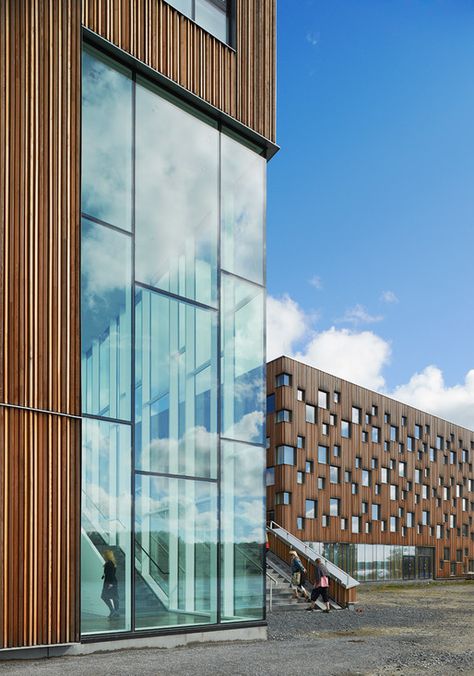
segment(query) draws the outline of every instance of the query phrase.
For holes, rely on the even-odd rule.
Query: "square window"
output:
[[[305,472],[308,473],[312,473],[313,471],[313,461],[309,460],[307,460],[305,464]]]
[[[316,413],[314,405],[306,404],[306,410],[305,408],[306,415],[305,419],[307,423],[312,423],[313,425],[316,421]]]
[[[281,373],[276,376],[276,387],[287,386],[291,386],[291,375],[287,373]]]
[[[335,426],[337,422],[337,416],[333,414],[330,414],[329,420],[329,424],[332,426]]]
[[[340,510],[340,500],[337,498],[330,498],[330,515],[333,516],[339,516]]]
[[[371,512],[372,521],[376,521],[380,520],[380,516],[381,512],[380,509],[380,505],[378,504],[373,503]]]
[[[351,523],[351,527],[352,533],[359,533],[360,531],[360,517],[356,516],[352,516]]]
[[[340,446],[338,445],[334,445],[333,448],[333,456],[336,457],[340,457]]]
[[[328,460],[328,447],[322,445],[318,445],[318,462],[322,464],[327,464]]]
[[[304,528],[304,518],[298,515],[296,525],[297,530],[303,530]]]
[[[302,402],[305,401],[305,391],[299,388],[297,390],[297,400]]]
[[[305,518],[309,519],[313,519],[316,518],[317,514],[317,502],[314,500],[305,499]]]
[[[280,492],[276,494],[275,498],[276,496],[275,504],[278,505],[290,505],[291,503],[291,493],[289,492]]]
[[[320,390],[318,392],[318,407],[323,409],[327,409],[328,407],[328,392],[327,392]]]
[[[277,446],[276,453],[276,464],[281,465],[279,464],[295,465],[295,448],[287,445]]]
[[[321,476],[317,478],[317,484],[318,490],[323,490],[325,486],[325,477],[321,477]]]
[[[305,473],[301,471],[298,471],[297,474],[297,484],[304,484]]]
[[[338,484],[339,482],[339,467],[335,466],[330,466],[330,483],[334,484]]]
[[[327,423],[322,423],[321,430],[323,435],[328,435],[329,433],[329,427]]]
[[[353,406],[352,407],[352,423],[355,424],[360,424],[361,420],[361,409],[357,407]]]
[[[297,448],[305,449],[305,437],[303,436],[298,435],[297,438]]]
[[[335,403],[339,403],[340,401],[340,393],[336,391],[334,391],[333,396],[333,402]]]
[[[276,412],[276,421],[277,423],[284,422],[291,422],[291,411],[286,409],[281,409]]]
[[[371,482],[370,471],[368,470],[364,470],[363,468],[362,473],[362,485],[367,487],[370,486]]]
[[[341,436],[344,438],[350,438],[350,423],[349,421],[341,420]]]
[[[380,428],[378,427],[372,427],[371,438],[373,443],[379,443],[380,441]]]
[[[367,431],[363,430],[362,433],[362,442],[367,443],[368,441],[368,435]]]

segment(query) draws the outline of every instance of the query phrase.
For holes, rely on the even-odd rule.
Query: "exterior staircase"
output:
[[[267,592],[267,612],[274,612],[280,610],[300,610],[305,609],[308,605],[305,599],[301,598],[295,599],[290,585],[291,577],[291,573],[289,565],[283,561],[273,553],[269,552],[267,556],[266,586]],[[330,605],[332,610],[341,610],[341,606],[330,598]],[[325,605],[318,599],[315,609],[320,611],[325,609]],[[312,586],[308,581],[305,586],[309,594]]]
[[[276,599],[280,598],[279,586],[281,587],[281,578],[287,582],[290,597],[292,593],[289,587],[291,577],[289,563],[289,550],[294,550],[298,553],[303,564],[307,571],[308,581],[305,586],[310,590],[314,575],[316,560],[320,559],[327,569],[329,576],[329,594],[331,609],[352,608],[356,600],[356,593],[359,582],[332,562],[319,555],[305,543],[277,523],[271,521],[267,527],[267,534],[270,550],[267,555],[267,579],[268,599],[271,591],[273,607],[273,590],[277,594]],[[324,608],[324,604],[319,601],[315,603],[317,608]]]

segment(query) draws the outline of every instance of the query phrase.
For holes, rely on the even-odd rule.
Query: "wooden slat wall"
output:
[[[275,393],[276,410],[284,408],[292,411],[292,423],[275,423],[275,414],[267,416],[267,434],[270,438],[270,449],[267,453],[267,466],[275,466],[275,485],[267,489],[267,510],[274,510],[274,520],[304,541],[410,545],[435,547],[434,574],[438,577],[450,577],[450,562],[456,562],[456,550],[462,550],[462,561],[456,564],[456,575],[462,575],[467,569],[469,560],[474,558],[473,492],[468,492],[468,479],[474,480],[474,432],[458,426],[283,356],[270,363],[267,369],[267,393]],[[457,453],[456,464],[445,464],[444,457],[450,450],[438,451],[436,462],[430,462],[428,451],[419,461],[417,451],[424,443],[435,448],[436,434],[451,440],[451,433],[455,436],[451,449]],[[286,444],[296,447],[298,434],[305,437],[305,450],[297,449],[297,466],[275,465],[275,453],[277,445]],[[329,393],[329,410],[317,409],[317,425],[305,422],[305,403],[317,406],[319,389]],[[362,425],[352,425],[352,437],[344,440],[340,433],[340,419],[351,421],[352,405],[362,408]],[[316,499],[318,503],[318,518],[306,519],[304,531],[296,531],[296,517],[305,515],[305,499]],[[457,498],[455,507],[451,500],[442,501],[442,488],[438,483],[440,475],[454,498],[456,484],[462,485],[463,496],[468,502],[468,511],[462,511],[462,499]],[[384,423],[384,412],[390,413],[391,423],[399,428],[399,441],[404,444],[404,452],[399,454],[398,443],[390,443],[390,451],[384,451],[384,441],[390,440],[390,423]],[[448,538],[436,539],[436,524],[442,524],[445,529],[444,514],[455,514],[457,526],[450,530]],[[329,518],[329,527],[321,527],[321,514],[329,515],[329,500],[332,496],[340,498],[341,515]],[[415,452],[407,452],[407,436],[414,436],[414,423],[430,427],[430,432],[415,442]],[[288,506],[274,506],[275,492],[288,491],[292,493],[292,504]],[[387,520],[387,531],[382,532],[380,521],[371,521],[371,503],[381,504],[381,519]],[[422,510],[429,511],[434,534],[430,535],[426,525],[418,535],[416,525],[420,523]],[[305,460],[313,460],[314,474],[306,474],[303,486],[296,482],[296,471],[305,470]],[[292,374],[292,386],[275,388],[275,376],[283,372]],[[398,516],[398,507],[404,508],[404,516],[399,518],[399,529],[397,533],[388,532],[389,516]],[[318,444],[329,447],[329,464],[318,464],[317,454]],[[396,461],[395,469],[391,470],[388,484],[380,483],[380,467],[389,467],[390,460]],[[402,538],[400,529],[405,522],[407,512],[414,512],[414,527],[406,529],[406,536]],[[329,465],[340,467],[340,484],[330,484]],[[358,535],[351,532],[351,515],[361,515],[361,531]],[[351,495],[351,483],[344,483],[344,470],[352,472],[352,482],[358,483],[358,494]],[[329,435],[322,435],[322,422],[329,424],[330,413],[337,415],[337,424],[329,427]],[[381,428],[381,443],[371,443],[371,425]],[[371,470],[371,487],[363,487],[361,479],[362,469]],[[371,412],[372,405],[378,406],[378,416],[369,424],[365,424],[365,414]],[[428,498],[414,502],[415,493],[421,494],[422,484],[428,485]],[[398,461],[407,462],[407,478],[398,477]],[[389,484],[398,485],[399,500],[390,500]],[[305,390],[306,402],[297,401],[296,392],[297,387]],[[400,500],[400,492],[406,488],[407,481],[413,482],[405,500]],[[421,484],[414,484],[414,468],[422,470]],[[469,462],[460,464],[462,448],[469,452]],[[317,476],[325,478],[325,489],[317,490]],[[340,457],[334,457],[331,450],[335,444],[341,447]],[[444,548],[449,548],[450,556],[441,567],[440,562],[444,557]],[[347,530],[340,529],[340,517],[348,519]],[[340,403],[333,403],[333,391],[340,392]],[[362,430],[368,431],[369,442],[361,442]],[[361,501],[369,504],[368,514],[362,514]],[[366,521],[371,522],[372,533],[364,533]],[[377,458],[379,468],[371,469],[371,458]],[[374,483],[381,484],[380,496],[374,493]],[[361,468],[355,468],[355,456],[361,457]],[[401,416],[407,416],[407,427],[401,427]],[[462,526],[467,526],[468,536],[462,536]],[[437,497],[441,497],[441,505],[437,506]],[[430,476],[423,476],[426,468]]]
[[[77,640],[78,616],[76,566],[79,556],[77,537],[80,524],[79,491],[74,477],[78,474],[78,456],[80,421],[61,416],[9,409],[0,406],[0,482],[1,498],[0,521],[0,552],[2,564],[0,574],[0,644],[2,648],[69,642]]]
[[[276,0],[236,0],[236,50],[231,49],[213,37],[162,0],[82,0],[82,24],[218,108],[272,141],[276,138],[275,108],[276,88],[275,42],[276,26]]]
[[[79,420],[6,408],[5,403],[75,415],[80,412],[79,258],[80,6],[76,0],[3,0],[0,4],[0,440],[0,547],[0,646],[9,647],[76,640],[78,636],[76,574],[80,479],[77,469],[80,451]]]

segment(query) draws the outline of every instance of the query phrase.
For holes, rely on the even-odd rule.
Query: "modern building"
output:
[[[131,645],[171,645],[216,637],[253,638],[265,636],[264,546],[265,392],[264,314],[266,164],[275,151],[275,0],[6,0],[0,3],[0,434],[0,648],[4,650],[36,646],[53,655],[54,647],[77,652]],[[111,617],[102,596],[104,560],[115,562],[117,585]]]
[[[280,357],[267,365],[267,520],[275,522],[360,581],[458,577],[474,571],[474,432],[286,357]]]

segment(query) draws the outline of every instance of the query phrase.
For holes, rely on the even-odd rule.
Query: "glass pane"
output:
[[[168,626],[215,623],[217,619],[217,489],[215,483],[171,478],[136,475],[135,595],[136,626],[141,629]]]
[[[192,0],[169,0],[169,4],[190,17],[192,17]]]
[[[200,309],[148,290],[140,289],[136,297],[136,414],[135,447],[137,469],[156,472],[216,478],[217,434],[217,353],[216,312]]]
[[[131,230],[132,124],[132,85],[131,72],[88,47],[83,49],[82,76],[82,161],[81,208],[84,213],[126,230]]]
[[[217,291],[218,179],[219,135],[216,129],[171,103],[143,83],[137,83],[136,95],[136,279],[144,283],[210,305],[216,305]]]
[[[82,499],[81,542],[81,630],[83,634],[131,630],[131,593],[130,588],[132,559],[131,554],[131,508],[130,487],[131,465],[131,434],[129,426],[84,418],[82,425]]]
[[[227,18],[226,13],[207,0],[196,0],[196,14],[195,19],[197,23],[210,33],[222,41],[227,43]]]
[[[251,284],[227,275],[223,275],[221,345],[223,359],[222,370],[222,435],[228,438],[264,444],[265,363],[264,358],[264,297],[263,290]]]
[[[222,477],[221,516],[222,522],[221,579],[222,609],[223,621],[258,619],[263,618],[264,608],[264,590],[263,547],[265,539],[264,526],[264,506],[265,496],[264,481],[265,453],[263,448],[231,442],[222,442]]]
[[[265,183],[266,160],[236,141],[223,134],[221,138],[222,182],[222,269],[259,283],[263,283],[264,233]]]
[[[82,411],[86,413],[130,421],[131,409],[130,398],[131,390],[131,237],[82,218],[81,245],[81,330],[82,352]]]

